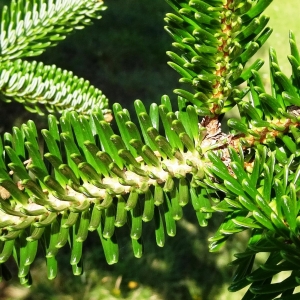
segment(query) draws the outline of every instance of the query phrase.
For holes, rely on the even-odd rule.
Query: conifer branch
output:
[[[40,105],[44,104],[50,112],[56,110],[62,112],[61,119],[48,115],[48,128],[41,131],[44,152],[40,150],[39,137],[34,122],[29,121],[20,128],[14,127],[11,134],[6,132],[0,140],[0,276],[6,278],[10,276],[5,264],[12,255],[18,265],[20,282],[25,285],[31,285],[30,267],[36,256],[39,242],[43,244],[46,254],[48,277],[53,280],[57,272],[56,254],[69,242],[71,250],[71,263],[75,276],[82,273],[82,246],[90,231],[97,231],[108,263],[112,264],[118,261],[118,244],[114,228],[129,224],[133,252],[136,257],[142,256],[143,222],[154,221],[157,246],[164,246],[165,234],[172,236],[176,235],[176,223],[183,215],[182,207],[191,202],[200,225],[205,227],[214,212],[226,212],[226,217],[210,241],[210,251],[218,251],[231,235],[247,230],[251,233],[246,250],[236,255],[236,272],[229,290],[236,291],[250,285],[243,299],[257,299],[263,295],[268,299],[296,299],[297,293],[290,297],[299,281],[299,210],[298,199],[300,174],[299,159],[300,56],[294,34],[290,32],[290,38],[292,75],[289,79],[280,69],[275,50],[270,48],[271,95],[268,94],[257,71],[263,63],[259,58],[252,66],[245,66],[273,31],[267,25],[269,18],[261,14],[273,0],[181,0],[167,0],[174,12],[166,15],[167,31],[175,40],[174,46],[181,53],[167,52],[172,61],[168,64],[182,76],[180,81],[189,85],[188,89],[175,89],[178,96],[177,112],[168,96],[163,96],[160,105],[152,104],[148,111],[140,100],[134,103],[139,124],[132,122],[130,113],[118,104],[112,105],[116,131],[106,119],[108,101],[103,94],[86,81],[56,67],[15,59],[40,54],[49,46],[55,44],[74,29],[90,23],[90,18],[97,18],[104,7],[102,1],[20,1],[11,1],[10,9],[4,7],[1,23],[0,89],[4,100],[16,99],[33,111],[41,113]],[[228,120],[229,132],[225,133],[220,130],[220,116],[235,105],[239,108],[240,117]],[[261,252],[269,252],[269,259],[258,268],[254,268],[255,256]],[[292,271],[287,279],[280,283],[271,283],[275,275],[288,270]],[[239,90],[239,84],[245,82],[247,87]]]
[[[55,46],[58,42],[62,40],[75,29],[81,29],[85,26],[91,24],[91,18],[100,18],[102,17],[98,14],[106,8],[101,0],[64,0],[54,1],[36,0],[32,1],[20,0],[12,0],[9,7],[5,6],[2,11],[0,41],[0,61],[4,61],[11,60],[23,57],[30,57],[39,55],[45,51],[48,46]]]
[[[272,32],[271,28],[265,27],[270,19],[261,14],[272,1],[260,1],[252,4],[248,1],[204,1],[194,0],[181,2],[176,0],[166,0],[175,11],[176,15],[168,13],[165,19],[168,24],[165,28],[175,41],[172,45],[181,52],[181,56],[171,52],[167,53],[173,61],[168,64],[182,76],[180,82],[190,85],[194,92],[189,92],[178,88],[174,92],[197,106],[200,115],[213,117],[229,110],[235,105],[235,98],[242,99],[245,94],[237,90],[237,86],[250,78],[253,70],[259,70],[263,63],[261,59],[256,60],[251,66],[245,68],[246,63],[265,42]]]
[[[95,110],[100,110],[105,114],[109,115],[110,111],[108,108],[108,100],[100,90],[91,85],[88,81],[73,75],[73,72],[60,69],[53,65],[49,66],[34,61],[30,62],[19,60],[12,62],[3,63],[0,69],[0,86],[1,98],[6,101],[14,100],[24,104],[25,108],[32,112],[36,112],[43,115],[45,110],[52,114],[56,111],[61,113],[67,111],[74,110],[84,114],[88,114]]]

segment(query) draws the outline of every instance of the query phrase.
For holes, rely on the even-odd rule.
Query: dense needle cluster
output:
[[[127,225],[134,255],[140,258],[143,252],[143,222],[154,222],[156,244],[163,247],[167,235],[176,235],[176,221],[183,217],[183,207],[191,202],[200,225],[205,227],[214,213],[225,213],[226,217],[210,241],[210,251],[218,251],[231,235],[248,229],[250,236],[245,252],[236,254],[236,260],[231,263],[237,268],[229,290],[236,291],[250,285],[243,299],[297,299],[297,293],[291,296],[300,282],[299,229],[299,157],[300,57],[294,34],[290,33],[291,53],[288,57],[292,67],[291,79],[281,72],[274,49],[270,48],[271,95],[267,93],[258,71],[264,62],[259,58],[249,65],[249,61],[270,36],[272,29],[267,26],[269,18],[262,13],[273,0],[166,0],[173,11],[165,16],[166,30],[172,37],[174,51],[168,51],[169,65],[180,74],[183,87],[174,91],[178,97],[175,102],[165,95],[158,104],[154,103],[147,109],[141,101],[135,101],[135,112],[139,123],[134,123],[128,110],[115,103],[110,110],[107,98],[87,81],[65,70],[33,61],[28,62],[24,58],[38,55],[64,38],[74,29],[80,29],[91,23],[91,19],[98,18],[105,8],[103,1],[33,0],[29,1],[15,0],[2,10],[0,40],[0,97],[6,101],[19,101],[30,111],[42,114],[59,112],[62,116],[48,115],[48,128],[38,133],[34,123],[30,121],[2,136],[0,142],[0,278],[9,279],[11,275],[6,266],[7,261],[12,255],[17,264],[20,283],[31,286],[30,268],[39,250],[44,249],[47,265],[48,279],[54,279],[57,273],[57,256],[61,247],[70,247],[70,261],[75,275],[81,275],[83,268],[83,244],[90,231],[97,231],[107,261],[110,265],[118,261],[119,248],[116,228]],[[222,132],[220,126],[221,116],[235,106],[239,109],[239,117],[228,120],[229,132]],[[265,263],[254,270],[255,256],[262,251],[270,254]],[[272,283],[272,278],[277,274],[291,269],[290,276],[281,283]]]

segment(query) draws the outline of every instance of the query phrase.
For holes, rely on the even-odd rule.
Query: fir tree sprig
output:
[[[167,53],[172,60],[169,65],[177,71],[182,77],[180,81],[192,87],[192,92],[182,89],[177,89],[173,91],[198,107],[199,114],[204,116],[213,115],[219,115],[231,109],[235,104],[235,97],[241,98],[245,95],[236,89],[238,85],[249,79],[252,75],[252,70],[259,70],[263,63],[262,59],[258,59],[250,66],[245,68],[246,64],[270,36],[272,29],[266,26],[270,18],[260,14],[272,1],[231,1],[206,1],[194,0],[188,1],[166,0],[177,14],[167,14],[165,19],[168,24],[165,29],[175,40],[173,46],[181,52],[180,56],[173,52]]]
[[[52,113],[57,111],[61,113],[72,110],[80,112],[84,114],[88,114],[95,110],[100,110],[105,114],[109,115],[110,111],[108,108],[108,100],[102,92],[93,86],[88,81],[74,75],[73,72],[60,69],[54,65],[50,66],[35,61],[31,62],[19,60],[3,63],[0,69],[0,96],[5,102],[15,100],[23,104],[27,110],[43,115],[45,111]]]
[[[153,103],[148,110],[141,101],[134,102],[138,124],[133,123],[129,112],[118,104],[112,105],[116,130],[105,119],[107,99],[86,81],[56,67],[16,60],[19,57],[37,55],[62,38],[74,28],[90,22],[104,7],[102,1],[79,1],[33,2],[13,1],[9,9],[2,10],[0,88],[5,99],[14,99],[21,102],[31,110],[41,112],[42,103],[50,111],[54,111],[54,104],[62,109],[62,117],[48,116],[48,128],[41,131],[44,152],[40,150],[39,135],[32,120],[0,138],[0,276],[8,280],[10,276],[5,264],[12,255],[18,266],[21,284],[31,285],[30,268],[41,244],[46,254],[48,278],[53,279],[57,273],[57,255],[60,248],[70,246],[70,262],[75,276],[83,272],[83,244],[90,231],[97,231],[108,263],[117,263],[119,253],[115,229],[128,223],[133,252],[136,257],[142,256],[143,222],[154,222],[157,246],[164,246],[165,235],[174,236],[176,232],[176,221],[183,217],[183,206],[191,202],[201,226],[206,226],[213,213],[219,212],[226,213],[226,217],[210,241],[210,251],[218,251],[230,236],[245,230],[251,233],[245,252],[236,254],[236,259],[232,264],[237,269],[229,290],[234,291],[250,286],[243,299],[297,299],[293,289],[299,285],[299,207],[298,202],[300,166],[299,157],[300,57],[294,34],[290,33],[291,54],[288,58],[292,67],[292,75],[289,79],[280,69],[275,50],[270,49],[271,96],[267,93],[258,71],[263,62],[259,58],[250,67],[246,64],[268,38],[272,31],[267,25],[269,18],[261,14],[272,1],[227,0],[166,0],[175,12],[166,16],[167,30],[175,40],[174,46],[181,53],[169,52],[170,65],[183,77],[179,80],[189,86],[185,89],[176,89],[178,110],[174,111],[174,103],[165,95],[159,105]],[[229,132],[223,133],[220,127],[220,116],[236,104],[241,117],[228,120]],[[257,253],[269,252],[268,260],[255,269],[254,264]],[[283,271],[291,271],[290,276],[280,283],[272,283],[273,277]],[[246,83],[246,89],[239,88],[240,83]]]
[[[74,0],[49,1],[39,0],[32,1],[18,0],[12,0],[10,6],[4,6],[1,18],[0,53],[0,61],[12,60],[23,57],[30,57],[39,55],[45,51],[48,46],[55,46],[58,42],[62,40],[75,29],[81,29],[90,24],[92,18],[101,18],[100,13],[106,9],[102,0]]]

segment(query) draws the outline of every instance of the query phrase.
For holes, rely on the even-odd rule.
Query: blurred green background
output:
[[[22,288],[16,280],[0,283],[0,299],[64,300],[146,299],[211,300],[241,299],[243,292],[232,295],[226,290],[233,271],[227,264],[233,257],[233,253],[243,250],[243,240],[247,237],[245,233],[230,241],[224,250],[217,254],[208,253],[207,240],[213,233],[221,220],[215,217],[206,228],[200,228],[191,207],[185,207],[185,218],[178,223],[178,231],[175,238],[168,238],[164,248],[156,247],[153,229],[150,224],[145,224],[145,253],[141,259],[133,258],[128,233],[121,230],[119,236],[127,235],[121,239],[120,262],[112,267],[106,264],[97,235],[92,233],[85,244],[85,274],[80,277],[74,277],[70,266],[68,249],[63,249],[60,254],[59,275],[53,282],[46,279],[45,263],[42,257],[33,265],[33,277],[34,283],[31,289]],[[50,49],[44,54],[36,59],[47,64],[55,64],[61,68],[71,70],[77,75],[85,78],[104,92],[112,103],[118,102],[131,111],[134,99],[142,99],[147,106],[153,102],[159,102],[162,95],[167,93],[173,100],[172,90],[178,86],[178,75],[167,66],[167,57],[165,52],[173,49],[170,45],[172,40],[163,30],[165,13],[172,11],[163,0],[106,0],[108,10],[103,13],[103,20],[95,21],[94,25],[72,35],[58,46]],[[291,28],[297,33],[300,27],[300,20],[298,16],[300,12],[299,0],[280,1],[275,0],[266,13],[271,16],[271,25],[274,29],[273,35],[258,55],[267,59],[269,45],[276,47],[280,63],[285,72],[290,73],[287,57],[288,51],[288,32]],[[0,133],[11,130],[12,126],[21,124],[29,119],[35,120],[39,128],[46,127],[46,118],[33,115],[24,111],[22,106],[15,103],[9,104],[0,103]],[[268,82],[268,62],[262,70],[265,81]],[[9,1],[0,1],[0,7]]]

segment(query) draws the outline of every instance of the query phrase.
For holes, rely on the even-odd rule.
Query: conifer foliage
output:
[[[218,251],[231,235],[248,229],[250,236],[244,252],[236,254],[232,265],[237,269],[229,289],[234,292],[248,286],[244,299],[298,299],[299,294],[293,292],[300,282],[299,195],[300,183],[299,146],[300,136],[300,57],[294,34],[290,32],[290,62],[293,74],[289,79],[280,69],[275,50],[270,48],[270,62],[271,94],[267,93],[258,71],[264,62],[260,59],[249,61],[270,36],[272,29],[267,26],[269,18],[262,13],[273,0],[166,0],[172,11],[165,16],[166,30],[174,39],[172,51],[168,51],[169,65],[180,74],[180,87],[175,90],[176,102],[165,96],[148,108],[140,100],[134,103],[138,122],[134,123],[127,109],[115,104],[110,108],[106,97],[87,81],[66,70],[25,59],[40,54],[63,39],[71,32],[91,24],[92,19],[99,18],[106,7],[102,0],[12,0],[10,5],[2,9],[0,40],[0,93],[2,101],[21,101],[26,109],[41,114],[48,113],[48,127],[39,133],[31,120],[0,137],[0,278],[8,280],[11,276],[6,263],[11,256],[17,264],[20,283],[31,286],[30,268],[38,252],[44,251],[49,279],[55,278],[57,271],[57,257],[62,246],[70,249],[70,261],[75,275],[80,275],[83,269],[82,250],[89,231],[97,231],[108,264],[117,263],[119,250],[116,227],[127,226],[134,256],[139,257],[143,254],[143,222],[153,222],[157,246],[164,246],[166,235],[176,235],[176,221],[182,218],[184,205],[192,205],[200,226],[206,226],[213,214],[224,213],[226,217],[210,241],[210,251]],[[236,106],[241,117],[228,120],[229,132],[221,132],[220,122],[222,115]],[[266,262],[254,269],[255,257],[262,252],[269,253]],[[290,275],[281,283],[272,283],[273,277],[282,271],[290,271]]]

